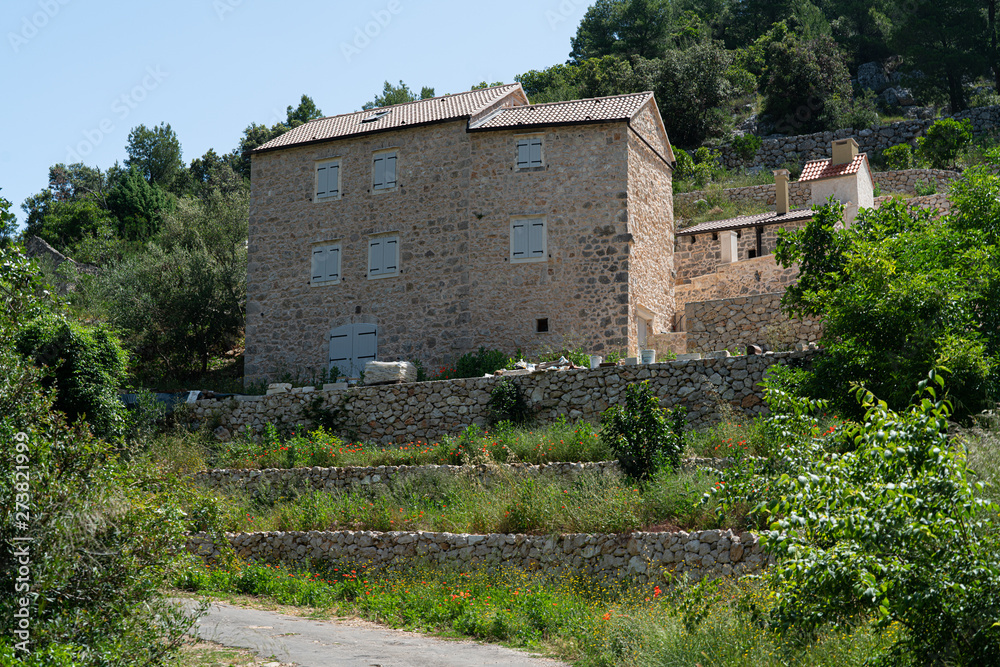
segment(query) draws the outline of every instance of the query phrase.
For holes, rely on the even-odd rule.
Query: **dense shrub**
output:
[[[510,378],[503,378],[492,389],[488,405],[492,423],[510,422],[516,425],[523,425],[531,419],[531,411],[518,384]]]
[[[611,406],[602,416],[601,440],[615,452],[623,472],[630,477],[642,480],[648,479],[661,467],[668,465],[676,468],[679,464],[681,454],[685,448],[686,408],[663,409],[659,405],[659,401],[647,382],[630,384],[625,391],[624,405]]]
[[[776,129],[783,134],[800,134],[829,129],[828,123],[835,121],[836,114],[824,113],[828,102],[841,104],[853,98],[850,83],[850,77],[842,54],[834,41],[827,36],[804,41],[793,33],[789,33],[779,42],[771,43],[768,49],[768,73],[763,84],[764,110],[777,124]]]
[[[734,151],[744,162],[751,162],[762,145],[762,140],[758,136],[751,134],[746,134],[739,136],[733,138],[731,146]]]
[[[437,380],[461,378],[481,377],[508,366],[512,361],[506,354],[498,350],[489,350],[482,346],[474,353],[470,352],[463,355],[457,360],[453,366],[442,368],[437,376],[433,378]]]
[[[913,168],[913,151],[910,145],[906,144],[899,144],[886,149],[882,154],[882,157],[885,162],[887,168],[894,170],[901,170]]]
[[[775,630],[808,639],[828,624],[855,624],[859,619],[874,616],[882,629],[896,623],[904,629],[880,664],[959,665],[996,664],[1000,640],[995,623],[1000,614],[1000,562],[997,539],[990,517],[996,517],[998,508],[980,497],[970,478],[965,452],[948,441],[950,409],[937,392],[945,382],[934,372],[922,383],[917,403],[897,413],[863,389],[856,392],[866,414],[860,426],[848,426],[844,435],[854,446],[842,453],[821,445],[830,433],[789,434],[788,447],[804,455],[788,458],[793,464],[788,473],[772,480],[775,487],[768,508],[775,520],[764,538],[764,546],[778,558],[770,576],[778,592],[770,617]],[[811,407],[799,400],[800,412]]]
[[[19,352],[31,358],[36,365],[50,368],[51,373],[43,384],[54,388],[56,397],[55,406],[72,420],[83,418],[89,422],[98,436],[107,437],[118,435],[124,424],[124,408],[116,394],[126,379],[126,355],[115,336],[104,326],[87,327],[54,315],[47,315],[35,319],[26,325],[18,335],[16,345]]]
[[[917,154],[923,160],[927,161],[933,168],[943,169],[949,166],[954,167],[959,153],[972,143],[973,130],[971,123],[967,118],[960,122],[956,120],[947,118],[936,121],[926,132],[926,136],[919,139]]]

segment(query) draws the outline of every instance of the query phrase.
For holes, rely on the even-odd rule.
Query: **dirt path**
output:
[[[249,649],[262,656],[307,667],[463,667],[472,666],[535,667],[569,667],[565,663],[494,645],[465,641],[449,641],[411,632],[390,629],[363,621],[336,621],[314,620],[270,611],[245,608],[221,602],[213,602],[208,612],[197,624],[197,633],[201,638],[227,646]],[[182,604],[194,609],[196,602],[192,600],[177,600]]]

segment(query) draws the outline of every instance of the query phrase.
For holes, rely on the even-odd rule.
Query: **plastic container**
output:
[[[646,349],[641,351],[640,356],[642,364],[651,364],[655,363],[656,355],[656,351],[652,349]]]

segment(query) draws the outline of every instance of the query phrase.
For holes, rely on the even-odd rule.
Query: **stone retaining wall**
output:
[[[510,566],[525,570],[557,574],[579,574],[593,578],[647,582],[669,580],[670,576],[686,574],[694,580],[706,576],[749,574],[761,570],[770,560],[762,552],[757,535],[747,532],[739,533],[729,530],[709,530],[696,532],[611,534],[573,534],[541,536],[518,534],[476,535],[426,532],[318,531],[302,532],[228,533],[224,536],[241,559],[308,567],[323,563],[382,568],[394,566],[403,567],[422,560],[437,567],[465,570],[470,568]],[[208,535],[196,534],[188,537],[187,547],[190,552],[209,560],[220,557],[218,545]]]
[[[773,293],[753,296],[694,302],[685,304],[688,349],[691,353],[711,349],[744,349],[753,343],[765,349],[788,349],[799,343],[811,343],[819,340],[822,334],[822,328],[819,320],[807,319],[801,320],[789,318],[780,308],[782,293]]]
[[[939,193],[947,193],[951,183],[959,177],[960,173],[948,170],[922,169],[909,169],[883,172],[878,172],[873,175],[876,183],[884,194],[916,194],[916,184],[934,185]],[[721,194],[729,201],[737,203],[751,203],[773,208],[775,204],[775,187],[773,183],[724,189]],[[812,197],[811,182],[801,183],[796,181],[789,184],[790,207],[797,208],[809,206]],[[693,191],[674,195],[675,210],[679,211],[693,207],[696,201],[705,199],[711,194],[704,191]]]
[[[303,409],[317,398],[323,408],[340,408],[342,416],[341,434],[371,442],[404,442],[418,439],[431,440],[458,433],[470,424],[484,425],[489,415],[488,402],[499,377],[491,377],[354,388],[346,390],[316,391],[308,387],[268,396],[243,396],[233,399],[207,399],[192,404],[191,421],[216,423],[231,430],[247,429],[259,433],[267,423],[290,426],[309,423],[303,416]],[[759,383],[768,367],[808,353],[788,353],[775,355],[712,358],[643,365],[541,372],[513,377],[540,423],[552,423],[565,416],[572,420],[598,421],[604,410],[618,402],[626,385],[647,379],[665,407],[683,405],[689,409],[689,421],[696,426],[718,422],[718,404],[725,401],[753,416],[765,410]]]
[[[833,140],[853,137],[858,143],[861,152],[871,152],[888,148],[899,144],[908,143],[915,146],[917,141],[936,120],[931,119],[899,121],[880,128],[856,130],[850,128],[804,135],[767,137],[762,139],[762,147],[750,161],[746,162],[736,154],[729,143],[715,147],[720,151],[723,164],[728,168],[763,166],[776,169],[787,163],[796,163],[808,160],[831,157],[831,145]],[[1000,125],[1000,106],[974,108],[947,117],[959,120],[971,119],[975,135],[987,133]]]
[[[280,492],[286,489],[329,491],[376,485],[393,485],[415,477],[468,475],[489,486],[498,475],[513,474],[560,480],[570,482],[584,474],[619,474],[618,461],[599,461],[595,462],[557,462],[539,465],[525,464],[462,465],[308,467],[287,469],[214,469],[193,474],[188,478],[202,486],[221,489],[247,489]],[[703,458],[691,458],[681,461],[681,470],[704,468],[722,469],[731,465],[731,459]]]

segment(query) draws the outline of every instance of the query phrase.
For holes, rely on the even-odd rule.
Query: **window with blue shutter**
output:
[[[369,277],[380,277],[397,275],[399,271],[399,236],[382,236],[380,237],[373,237],[369,239]]]
[[[542,161],[542,136],[535,136],[517,140],[517,169],[524,169],[535,168],[543,166]]]
[[[397,155],[395,151],[375,154],[373,160],[373,190],[388,190],[396,187],[397,182],[396,178],[397,168]]]
[[[338,160],[317,163],[316,168],[316,189],[315,198],[317,201],[325,199],[339,198],[340,194],[340,187],[339,176],[340,162]]]
[[[533,216],[535,217],[515,218],[511,220],[511,262],[530,261],[543,261],[547,259],[547,244],[546,221],[545,217]]]
[[[327,283],[335,283],[340,281],[341,244],[334,244],[325,246],[312,247],[311,276],[310,284],[314,286]]]

